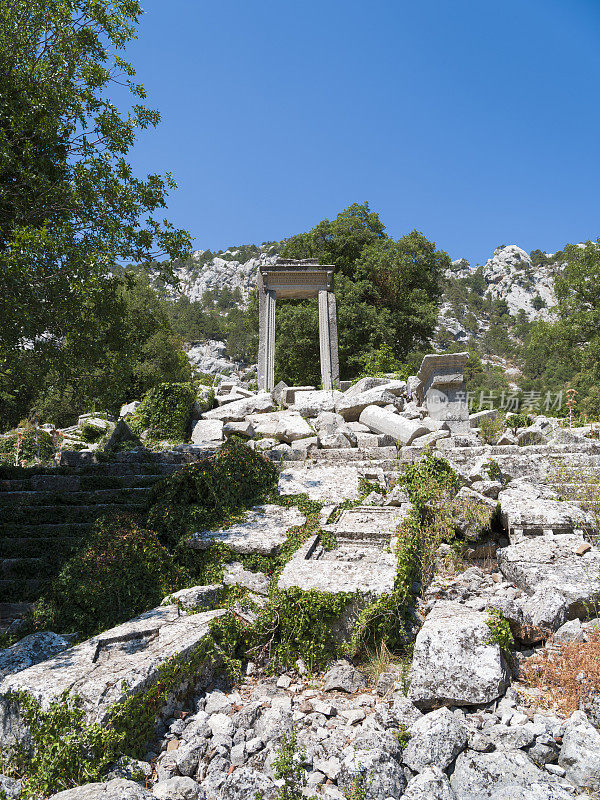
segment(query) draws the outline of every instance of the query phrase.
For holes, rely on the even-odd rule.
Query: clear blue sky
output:
[[[278,239],[306,229],[353,203],[368,200],[395,237],[417,227],[451,254],[481,264],[501,242],[553,251],[566,244],[600,236],[600,0],[306,0],[302,3],[276,0],[142,0],[146,12],[136,41],[127,52],[163,121],[157,130],[142,133],[131,159],[138,172],[171,170],[180,187],[169,198],[169,219],[192,232],[196,248],[220,249],[230,245]]]

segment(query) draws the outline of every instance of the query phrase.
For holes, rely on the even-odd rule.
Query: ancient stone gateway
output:
[[[323,389],[330,390],[339,386],[339,366],[336,309],[336,303],[334,291],[334,265],[320,265],[316,259],[296,260],[277,259],[274,264],[264,264],[259,267],[257,283],[259,304],[259,335],[258,380],[259,391],[271,391],[274,386],[275,324],[276,299],[304,299],[317,296],[319,305],[320,358]]]

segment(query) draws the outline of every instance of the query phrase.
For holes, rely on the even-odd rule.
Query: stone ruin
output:
[[[320,265],[316,259],[290,260],[278,258],[274,264],[263,264],[259,267],[257,284],[259,303],[259,339],[258,380],[259,390],[272,391],[274,387],[275,321],[276,299],[303,299],[318,297],[319,311],[319,330],[322,383],[323,390],[330,390],[339,386],[339,368],[336,305],[334,286],[334,265]]]

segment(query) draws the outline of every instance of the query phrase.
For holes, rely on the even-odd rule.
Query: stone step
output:
[[[155,473],[153,474],[133,474],[121,476],[91,475],[51,475],[36,476],[26,479],[0,480],[0,492],[41,491],[67,492],[74,491],[88,491],[129,488],[150,488],[166,476]]]
[[[122,503],[117,506],[113,504],[82,505],[76,506],[62,505],[5,507],[2,512],[2,519],[4,523],[15,523],[27,524],[33,520],[38,524],[45,524],[90,522],[102,515],[113,513],[118,510],[120,512],[141,513],[147,509],[147,504],[133,503]],[[0,523],[0,534],[4,525]]]
[[[14,579],[4,579],[0,578],[0,602],[16,603],[27,602],[32,602],[38,599],[41,590],[44,584],[44,582],[38,578]]]
[[[147,487],[130,487],[117,489],[101,489],[89,491],[65,491],[61,492],[35,491],[0,492],[0,508],[19,506],[71,506],[105,504],[142,503],[148,499],[151,489]]]
[[[28,537],[4,538],[0,539],[0,559],[7,558],[27,558],[36,557],[42,554],[53,557],[66,556],[73,552],[81,541],[81,537],[63,537],[59,538],[43,537]]]
[[[93,527],[93,522],[86,522],[82,523],[32,524],[6,523],[0,524],[0,538],[9,540],[12,538],[24,537],[29,539],[40,538],[54,539],[69,538],[79,539],[89,531]]]
[[[3,579],[40,579],[47,575],[49,568],[49,562],[43,558],[5,558],[0,561],[0,577]]]

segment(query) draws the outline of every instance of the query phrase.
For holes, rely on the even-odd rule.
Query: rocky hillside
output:
[[[192,301],[200,301],[205,292],[228,290],[232,292],[239,291],[241,305],[246,305],[250,291],[256,286],[256,273],[259,262],[266,259],[275,259],[277,252],[272,242],[261,245],[244,245],[214,254],[209,251],[193,251],[191,258],[181,264],[177,270],[181,283],[183,293]]]
[[[531,255],[515,244],[497,247],[492,257],[483,266],[473,267],[464,259],[455,260],[446,274],[447,283],[440,311],[436,340],[441,350],[452,342],[466,342],[473,337],[478,339],[487,333],[500,316],[506,329],[511,330],[521,317],[529,321],[541,318],[549,318],[551,309],[556,303],[553,285],[556,272],[560,267],[560,261],[553,261],[553,256],[534,251]],[[274,259],[277,255],[277,244],[266,243],[260,246],[244,245],[214,254],[209,251],[195,251],[189,260],[181,264],[178,270],[184,295],[192,301],[200,301],[205,293],[226,291],[234,293],[238,304],[245,308],[250,292],[255,287],[257,267],[261,261]],[[216,354],[217,343],[210,343],[209,351],[194,355],[194,360],[204,371],[212,372],[211,359],[223,370],[223,353]],[[493,345],[487,349],[494,355]]]
[[[474,268],[464,259],[455,260],[446,274],[448,283],[440,311],[438,334],[444,331],[456,341],[466,341],[473,335],[481,335],[488,331],[494,313],[507,314],[515,320],[523,316],[530,321],[540,318],[549,318],[551,308],[557,303],[554,291],[554,276],[561,265],[549,256],[541,262],[516,245],[506,245],[496,249],[493,256],[481,267]]]

